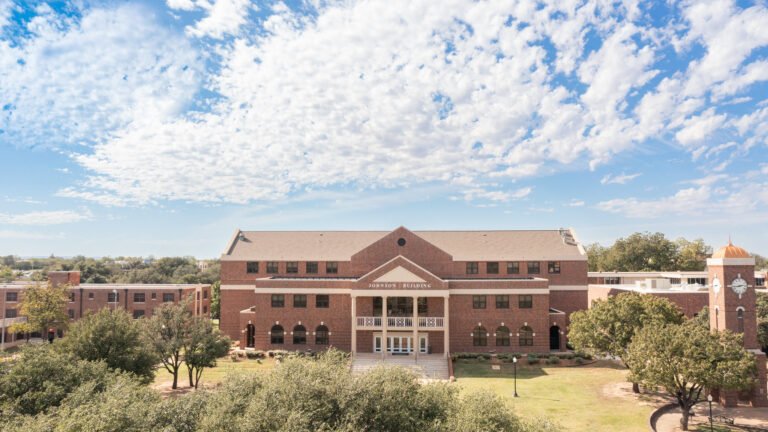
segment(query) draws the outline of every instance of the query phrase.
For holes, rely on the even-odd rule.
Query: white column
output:
[[[352,318],[351,335],[351,352],[353,356],[356,354],[357,348],[356,338],[357,334],[357,326],[356,303],[356,296],[351,294],[351,314]]]
[[[450,338],[449,329],[449,296],[445,296],[444,299],[444,357],[448,358],[449,348],[449,342]]]
[[[413,345],[416,349],[414,350],[415,358],[416,362],[418,359],[420,344],[418,336],[418,297],[414,295],[413,300],[412,310],[413,318]]]
[[[383,295],[382,300],[382,349],[381,351],[382,355],[382,359],[386,358],[387,345],[388,341],[387,336],[387,327],[388,323],[387,310],[387,303],[388,297]]]

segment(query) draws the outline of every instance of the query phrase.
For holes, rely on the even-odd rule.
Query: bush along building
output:
[[[457,352],[511,352],[537,353],[565,350],[569,314],[587,307],[587,254],[570,229],[534,231],[412,231],[401,226],[393,231],[321,231],[299,232],[236,231],[221,258],[221,330],[244,347],[265,350],[320,350],[331,346],[350,352],[412,355]]]
[[[86,314],[104,308],[123,309],[132,314],[134,318],[148,317],[152,315],[154,308],[164,303],[174,303],[189,299],[191,313],[201,316],[210,316],[210,285],[194,284],[80,284],[80,271],[55,271],[48,274],[48,283],[54,286],[66,285],[69,289],[69,300],[65,307],[71,322],[77,320]],[[24,340],[29,336],[39,337],[39,334],[26,335],[10,333],[9,327],[16,323],[25,321],[26,317],[22,316],[19,308],[26,289],[37,282],[17,281],[0,285],[0,345],[12,346]],[[54,332],[61,338],[63,332],[54,328]]]

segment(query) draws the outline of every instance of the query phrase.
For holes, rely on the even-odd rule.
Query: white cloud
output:
[[[82,145],[106,140],[111,133],[129,125],[139,125],[151,119],[155,121],[167,120],[186,110],[198,88],[199,80],[197,55],[183,38],[173,34],[155,22],[144,7],[124,5],[111,9],[88,9],[79,21],[57,14],[49,8],[40,8],[40,14],[31,20],[26,30],[32,34],[13,46],[9,40],[0,40],[0,100],[3,105],[0,111],[0,143],[27,146],[42,146],[59,147],[71,144]]]
[[[710,108],[701,115],[691,117],[684,122],[683,128],[678,131],[675,136],[680,143],[686,146],[691,146],[702,143],[706,138],[721,127],[726,122],[726,115],[723,114],[717,115],[714,109]]]
[[[256,7],[251,5],[250,0],[213,0],[213,2],[202,0],[195,1],[185,0],[168,0],[168,6],[174,9],[189,10],[202,9],[206,11],[206,16],[198,21],[192,26],[188,27],[187,30],[191,35],[198,37],[204,37],[221,38],[227,35],[233,35],[237,34],[241,26],[246,23],[249,10]]]
[[[532,187],[526,187],[511,191],[488,190],[481,188],[474,188],[464,192],[464,200],[468,201],[485,200],[496,202],[508,202],[508,201],[521,199],[529,196],[533,189]]]
[[[74,223],[92,219],[92,213],[86,209],[81,211],[64,210],[56,211],[40,211],[16,214],[0,213],[0,225],[52,225]]]
[[[4,239],[23,240],[44,240],[59,239],[64,238],[63,234],[51,234],[36,232],[32,232],[9,230],[0,230],[0,238]]]
[[[607,184],[625,184],[641,175],[641,173],[629,174],[621,173],[623,174],[616,175],[608,174],[603,177],[599,182],[604,185]]]
[[[12,0],[0,0],[0,29],[5,26],[9,23],[12,12],[14,8],[14,4]]]
[[[568,204],[567,202],[567,206],[572,207],[581,207],[585,206],[585,201],[576,199],[572,199]]]

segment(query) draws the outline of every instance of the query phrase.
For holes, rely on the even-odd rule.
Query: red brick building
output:
[[[388,352],[405,354],[463,352],[546,352],[565,349],[565,334],[570,313],[587,308],[587,256],[571,230],[529,231],[412,231],[402,227],[392,231],[258,232],[237,230],[221,257],[221,330],[245,347],[260,349],[319,350],[332,346],[350,352]]]
[[[210,286],[199,284],[80,284],[80,271],[58,271],[48,273],[49,282],[54,285],[70,285],[70,299],[67,305],[67,311],[71,320],[75,321],[90,311],[96,311],[105,307],[125,309],[136,318],[151,316],[155,307],[166,302],[178,302],[183,299],[190,298],[190,308],[194,315],[210,316]],[[33,282],[22,281],[6,284],[0,284],[0,338],[7,346],[24,337],[8,332],[7,328],[14,323],[25,319],[18,310],[24,291]]]

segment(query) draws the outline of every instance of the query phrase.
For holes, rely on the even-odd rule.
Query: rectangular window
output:
[[[508,309],[509,307],[509,296],[507,295],[497,295],[496,298],[496,308],[499,309]]]
[[[6,292],[6,301],[9,302],[17,302],[18,300],[18,293],[16,292]]]
[[[499,272],[499,263],[497,262],[487,262],[486,266],[487,274],[498,274]]]
[[[316,298],[316,308],[329,308],[329,295],[317,295]]]
[[[74,319],[75,317],[75,310],[73,309],[68,309],[68,315],[70,319]]]
[[[758,276],[755,280],[755,285],[758,286],[765,286],[765,278],[759,277]]]
[[[528,262],[527,265],[527,273],[530,274],[539,274],[540,272],[540,263],[538,262]]]
[[[688,278],[686,282],[690,285],[696,284],[701,285],[707,285],[707,279],[705,278]]]
[[[270,261],[271,262],[267,262],[267,265],[266,272],[270,274],[274,274],[278,273],[278,262]]]
[[[286,273],[298,273],[298,262],[287,262],[286,265]]]
[[[163,297],[162,298],[163,302],[174,302],[174,293],[163,293]]]
[[[507,274],[519,274],[520,272],[520,263],[518,262],[507,262]]]
[[[93,292],[89,292],[88,295],[88,299],[90,300],[94,300],[95,296]]]
[[[520,295],[519,298],[519,308],[523,309],[528,308],[532,308],[532,296],[530,295]]]
[[[338,263],[336,262],[326,262],[326,273],[329,274],[337,274],[338,272]]]
[[[318,272],[318,263],[316,262],[306,262],[306,273],[309,274],[317,274]]]
[[[478,274],[479,270],[479,266],[478,262],[467,262],[466,265],[466,274]]]
[[[207,314],[208,312],[208,307],[204,305],[203,308],[203,314]]]
[[[134,297],[133,299],[134,303],[144,303],[145,301],[145,293],[134,293]]]
[[[203,290],[203,299],[207,299],[208,298],[208,294],[207,290]]]
[[[144,310],[134,310],[133,313],[133,318],[136,319],[140,318],[146,315]]]
[[[69,302],[75,302],[75,298],[76,296],[75,292],[70,292],[69,295]]]
[[[620,283],[620,278],[618,277],[607,277],[604,279],[604,283],[610,285],[619,285]]]
[[[254,274],[259,273],[259,262],[255,262],[251,261],[247,263],[247,273],[250,274]]]
[[[6,309],[5,313],[5,317],[8,318],[16,318],[17,316],[17,310],[15,309]]]
[[[200,299],[200,294],[199,290],[196,294],[197,301],[201,300]]]
[[[152,294],[151,292],[151,298],[152,300],[156,300],[157,298],[157,294],[153,292]]]
[[[109,292],[108,295],[108,303],[115,303],[119,301],[119,293],[113,292]]]
[[[293,296],[293,307],[296,308],[306,308],[307,304],[307,296],[305,295],[299,295],[297,294]]]
[[[486,307],[486,296],[484,295],[473,295],[473,309],[485,309]]]
[[[282,294],[272,294],[271,297],[271,306],[274,308],[280,308],[284,307],[284,295]]]
[[[560,262],[558,261],[549,261],[548,264],[548,273],[551,274],[559,274],[560,272]]]

